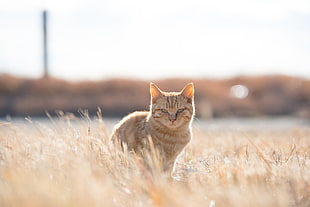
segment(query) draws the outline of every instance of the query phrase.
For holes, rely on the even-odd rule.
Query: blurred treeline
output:
[[[87,109],[90,114],[94,115],[100,106],[103,116],[107,117],[114,116],[122,116],[136,110],[148,110],[150,98],[149,91],[149,82],[140,80],[115,79],[98,81],[92,81],[70,82],[63,80],[53,78],[37,79],[21,78],[8,75],[0,75],[0,116],[46,116],[46,111],[53,115],[58,111],[77,113],[78,109]],[[164,91],[180,91],[187,82],[194,82],[195,88],[195,100],[197,115],[202,117],[253,116],[285,116],[310,117],[310,80],[293,77],[275,75],[273,76],[247,77],[242,76],[228,79],[177,79],[157,80],[153,81]],[[249,90],[249,95],[241,100],[231,95],[231,87],[235,85],[245,85]]]

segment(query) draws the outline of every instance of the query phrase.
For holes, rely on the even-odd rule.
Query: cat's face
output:
[[[188,84],[184,88],[181,92],[164,92],[159,89],[155,84],[151,83],[150,85],[151,99],[151,108],[152,118],[158,122],[162,125],[172,129],[176,129],[189,124],[194,114],[194,87],[192,83]]]

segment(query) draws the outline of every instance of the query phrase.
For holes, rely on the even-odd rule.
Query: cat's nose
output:
[[[173,123],[175,120],[176,122],[176,114],[169,114],[169,120]]]
[[[176,119],[171,119],[169,120],[173,123]]]

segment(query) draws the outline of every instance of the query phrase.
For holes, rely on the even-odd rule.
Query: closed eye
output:
[[[180,109],[179,110],[178,108],[177,113],[181,113],[186,109],[182,108]]]

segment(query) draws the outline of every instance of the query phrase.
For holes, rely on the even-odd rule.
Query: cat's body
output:
[[[123,118],[118,125],[116,125],[111,137],[114,142],[121,143],[123,146],[125,143],[129,151],[134,151],[139,155],[141,151],[149,149],[149,140],[150,138],[154,146],[160,153],[162,157],[164,170],[171,172],[173,169],[175,161],[177,157],[191,140],[191,124],[194,113],[194,108],[193,97],[194,91],[193,84],[188,84],[180,93],[170,92],[163,92],[151,83],[150,86],[151,98],[152,96],[151,102],[150,111],[140,112],[134,112]]]

